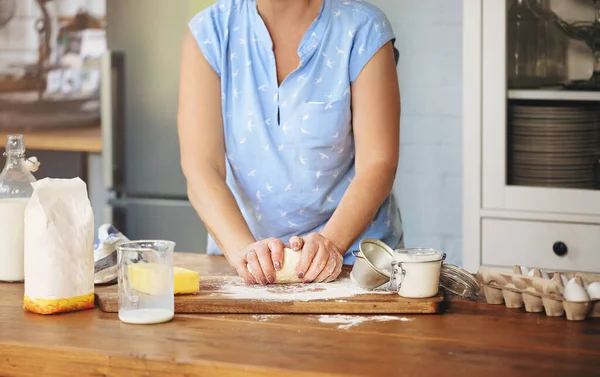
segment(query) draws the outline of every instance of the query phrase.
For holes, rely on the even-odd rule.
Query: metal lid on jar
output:
[[[393,260],[397,262],[408,263],[431,262],[440,261],[445,259],[445,254],[441,251],[437,249],[429,248],[405,248],[394,250]]]
[[[440,285],[448,291],[458,296],[472,300],[476,300],[479,289],[479,284],[473,275],[466,270],[454,265],[444,264],[443,263],[440,274]]]

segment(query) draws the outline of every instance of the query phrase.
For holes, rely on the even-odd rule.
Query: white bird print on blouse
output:
[[[233,155],[232,154],[228,154],[226,155],[229,160],[233,160]]]
[[[348,89],[347,87],[343,94],[343,96],[345,96],[349,94],[350,94],[350,90],[351,90],[349,86]]]
[[[236,77],[238,75],[239,71],[237,68],[236,70],[232,72],[233,77]]]
[[[327,154],[323,153],[319,153],[319,154],[322,160],[323,159],[329,159],[329,156]]]
[[[246,43],[245,39],[243,38],[239,38],[239,41],[240,45],[245,45]]]
[[[247,140],[246,137],[242,137],[239,142],[240,144],[244,144]]]
[[[207,38],[207,40],[206,38],[203,42],[203,44],[208,45],[206,44],[211,44],[213,43],[212,40],[211,40]]]
[[[286,134],[287,134],[287,124],[284,124],[282,127],[282,131]]]
[[[332,91],[329,95],[325,95],[325,98],[330,99],[333,97],[333,93]]]
[[[335,48],[338,54],[340,55],[344,55],[345,53],[346,52],[341,49],[337,47]]]
[[[301,163],[304,164],[306,164],[307,159],[302,156],[300,156],[300,158],[299,158]]]
[[[316,176],[317,180],[318,179],[322,176],[322,172],[321,171],[317,171]]]
[[[334,13],[335,17],[337,17],[341,15],[341,11],[339,10],[338,10]]]
[[[293,228],[299,227],[298,226],[298,225],[290,221],[288,221],[288,225]]]
[[[248,173],[248,177],[254,177],[256,174],[256,170],[252,170]]]
[[[257,190],[256,194],[256,198],[260,201],[262,201],[263,197],[264,197],[260,192],[260,190]]]
[[[297,79],[297,82],[304,81],[306,77],[306,74],[304,73],[300,75],[299,75]]]
[[[363,54],[365,50],[364,45],[365,44],[361,44],[360,48],[359,46],[358,54],[361,55]]]
[[[352,182],[353,178],[351,177],[349,177],[347,178],[349,182]]]
[[[265,84],[261,85],[257,88],[259,91],[265,91],[267,85]]]
[[[237,53],[235,52],[234,52],[230,54],[230,58],[231,60],[238,59]]]
[[[333,203],[334,201],[332,197],[333,196],[327,196],[327,202]]]
[[[262,219],[262,215],[260,214],[256,215],[255,217],[257,221],[258,222],[260,223]]]
[[[237,98],[239,94],[238,90],[234,88],[233,93],[233,97],[236,98]]]
[[[325,110],[331,109],[333,107],[332,102],[328,102],[330,103],[327,103],[324,109]]]
[[[346,5],[350,5],[350,1],[346,0],[343,2],[343,5],[348,6]]]
[[[384,19],[382,22],[382,28],[384,28],[385,29],[387,25],[387,23]]]
[[[262,147],[266,150],[264,151],[269,151],[270,147],[270,145],[268,144],[267,144]]]
[[[286,211],[282,211],[284,212],[280,212],[281,217],[286,217],[287,213]]]
[[[320,77],[315,80],[315,85],[321,83],[323,79],[323,77]]]
[[[375,31],[378,31],[380,26],[379,23],[375,23],[374,27]]]
[[[386,227],[390,228],[389,227],[391,223],[391,220],[388,218],[386,222],[385,221]]]
[[[333,176],[334,179],[338,177],[339,175],[339,171],[335,171],[332,176]]]
[[[314,31],[311,35],[311,37],[316,38],[318,38],[315,32]]]
[[[304,134],[309,134],[309,133],[306,129],[302,128],[301,129],[301,133]]]
[[[340,154],[346,149],[343,147],[341,147],[337,150],[338,154]]]
[[[303,114],[302,119],[303,121],[308,119],[309,118],[309,114],[308,113],[304,113],[306,114]]]
[[[335,140],[336,139],[339,137],[339,132],[335,132],[337,133],[332,136]]]
[[[266,187],[267,191],[272,192],[273,189],[271,185],[268,184],[270,183],[266,183]]]
[[[333,151],[337,149],[338,147],[338,146],[334,144],[333,146],[332,144],[330,150]]]
[[[277,148],[278,151],[282,151],[284,149],[284,145],[282,144],[283,145],[278,145]]]
[[[284,191],[287,192],[292,190],[292,186],[293,185],[289,184],[285,187]]]
[[[250,67],[252,63],[252,61],[251,60],[247,60],[246,65],[248,67]]]
[[[327,60],[327,67],[330,69],[334,68],[333,67],[334,62],[332,60],[328,59]]]
[[[305,210],[306,209],[302,208],[299,210],[299,214],[301,215],[304,214]]]
[[[283,101],[281,104],[281,106],[282,108],[287,106],[287,101]]]
[[[319,186],[317,185],[313,190],[313,192],[318,192],[319,190]]]
[[[326,211],[323,209],[322,209],[318,212],[321,214],[322,214]]]
[[[251,123],[253,122],[249,121],[248,120],[247,130],[248,128],[249,132],[252,132],[252,129],[256,127],[257,126]]]
[[[351,38],[355,37],[354,36],[355,31],[353,30],[349,30],[348,32],[348,36]]]
[[[239,26],[235,26],[232,30],[235,31],[237,31],[241,28]]]
[[[240,170],[238,166],[236,165],[233,166],[234,171],[239,172]]]

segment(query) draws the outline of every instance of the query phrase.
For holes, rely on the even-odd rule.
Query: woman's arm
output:
[[[305,276],[305,281],[330,281],[338,275],[341,268],[338,256],[332,257],[332,250],[340,254],[345,253],[367,228],[382,204],[392,191],[399,155],[400,96],[393,47],[390,41],[376,53],[363,69],[352,85],[352,118],[356,152],[355,170],[356,174],[331,218],[321,232],[312,234],[306,237],[303,247],[303,254],[298,270],[298,276]]]
[[[180,72],[180,85],[178,119],[178,128],[182,169],[187,181],[188,197],[212,237],[228,259],[231,265],[235,267],[242,278],[253,284],[252,274],[259,281],[274,273],[270,254],[266,243],[257,243],[242,215],[232,193],[226,183],[225,147],[222,115],[220,79],[204,57],[189,29],[183,43]],[[273,244],[273,260],[282,261],[283,243],[270,240],[269,245]],[[258,266],[249,272],[245,264]],[[269,261],[263,260],[267,254]]]
[[[392,42],[389,42],[372,57],[352,85],[352,120],[356,151],[355,166],[355,177],[342,198],[338,207],[321,233],[336,244],[342,252],[346,252],[366,229],[384,201],[391,193],[398,164],[399,154],[400,95]]]

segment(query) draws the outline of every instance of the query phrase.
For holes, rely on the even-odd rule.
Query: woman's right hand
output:
[[[236,270],[238,274],[247,284],[251,285],[259,283],[265,285],[275,282],[275,271],[281,269],[283,261],[284,244],[281,240],[274,238],[267,239],[255,242],[248,245],[235,252],[231,259],[231,264]]]

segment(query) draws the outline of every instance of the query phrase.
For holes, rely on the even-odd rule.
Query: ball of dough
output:
[[[295,251],[289,248],[284,248],[283,261],[282,268],[278,271],[276,271],[275,280],[275,284],[298,283],[303,281],[298,278],[296,271],[297,266],[300,260],[301,251]]]

